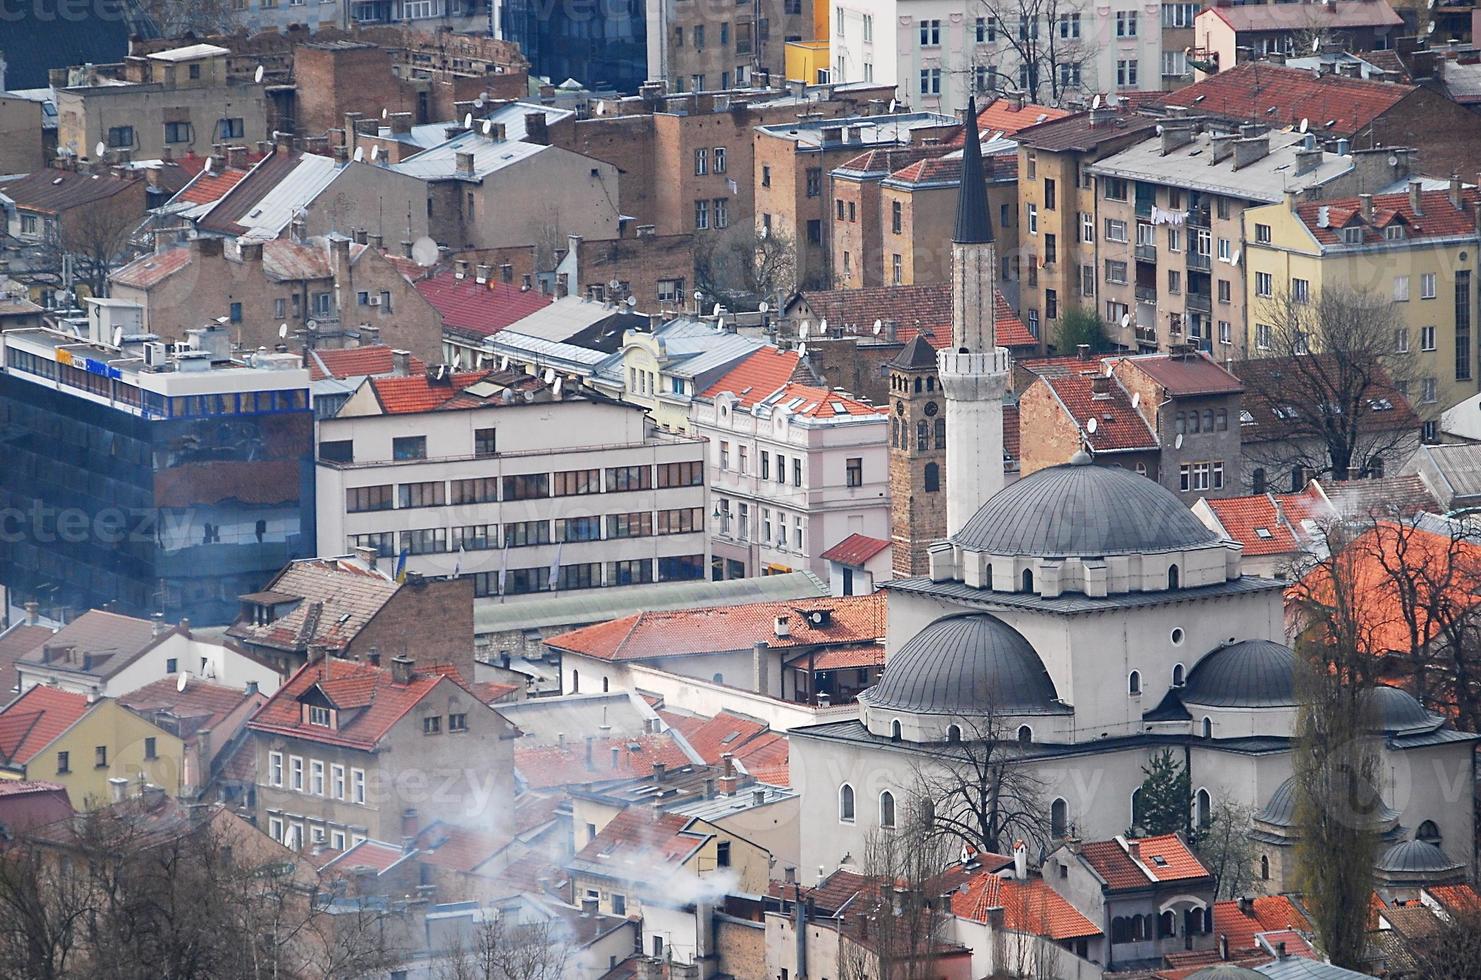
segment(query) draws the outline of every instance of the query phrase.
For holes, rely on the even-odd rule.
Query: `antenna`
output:
[[[117,347],[121,345],[123,334],[123,329],[121,326],[114,329],[112,340],[112,346]]]
[[[799,324],[798,334],[799,338],[805,340],[809,333],[810,328],[810,324],[808,320],[804,320]]]
[[[1098,421],[1096,417],[1092,416],[1086,421],[1086,430],[1090,435],[1094,435],[1098,428]]]
[[[881,333],[883,324],[881,319],[877,318],[874,322],[872,330],[873,334],[877,336]]]
[[[1131,405],[1133,409],[1137,409],[1139,407],[1140,399],[1140,391],[1136,392],[1133,392],[1131,400]]]
[[[188,674],[182,671],[177,678],[176,686],[177,692],[185,692],[188,682]]]
[[[278,332],[280,339],[286,338],[288,333],[288,327],[285,321],[280,324]]]
[[[99,158],[105,156],[107,147],[103,141],[99,141],[95,146],[95,156]]]
[[[364,158],[364,146],[360,146],[355,149],[353,156],[354,162],[363,162]]]
[[[263,65],[260,64],[256,66],[254,73],[254,82],[260,84],[263,80],[265,73],[265,69]]]

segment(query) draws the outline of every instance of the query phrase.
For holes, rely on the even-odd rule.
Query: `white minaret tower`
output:
[[[1003,397],[1009,385],[1010,361],[1007,349],[997,346],[994,320],[996,252],[983,175],[974,99],[968,99],[962,172],[952,250],[952,347],[938,352],[938,370],[946,401],[947,533],[954,536],[975,514],[982,504],[1004,486],[1003,449]]]

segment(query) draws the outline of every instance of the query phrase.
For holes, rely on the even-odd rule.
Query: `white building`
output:
[[[478,597],[508,596],[702,578],[708,565],[703,445],[699,440],[658,431],[640,409],[579,390],[564,394],[525,374],[447,373],[436,368],[422,376],[368,378],[334,418],[321,422],[318,467],[318,546],[320,554],[337,554],[368,546],[423,576],[472,576]]]
[[[1059,7],[1056,23],[1018,24],[1019,5],[986,2],[952,3],[947,0],[837,0],[833,8],[830,38],[833,82],[873,82],[897,85],[903,101],[915,109],[953,112],[963,106],[970,92],[1022,91],[1032,100],[1046,105],[1069,98],[1088,98],[1089,93],[1161,89],[1162,8],[1125,0],[1095,6],[1085,0],[1069,0]],[[1021,50],[1040,66],[1038,85],[1034,92]],[[1010,42],[1008,33],[1031,40]]]
[[[888,418],[881,410],[834,390],[789,380],[798,366],[797,354],[768,348],[753,354],[705,390],[692,407],[691,421],[694,432],[708,440],[708,465],[715,508],[711,514],[715,575],[726,578],[807,570],[826,580],[829,566],[822,553],[853,533],[887,539],[889,532],[888,460]]]

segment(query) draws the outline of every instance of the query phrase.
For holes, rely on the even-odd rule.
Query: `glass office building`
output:
[[[0,578],[12,607],[34,599],[48,615],[105,606],[137,617],[160,611],[169,622],[185,616],[198,625],[230,623],[240,609],[236,596],[258,590],[290,560],[311,555],[314,547],[313,428],[308,372],[295,354],[257,354],[248,362],[233,360],[210,331],[194,331],[202,348],[176,354],[161,344],[115,347],[44,329],[12,331],[3,334],[4,369],[0,381]]]
[[[531,64],[531,75],[547,76],[556,86],[571,77],[591,89],[611,88],[623,93],[636,93],[640,85],[648,79],[645,1],[641,0],[610,0],[600,3],[551,3],[546,0],[505,0],[499,13],[501,36],[518,43]]]

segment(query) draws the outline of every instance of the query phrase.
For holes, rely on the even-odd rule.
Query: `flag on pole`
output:
[[[460,545],[458,550],[454,568],[451,576],[454,580],[460,576],[462,560],[465,556],[465,550],[464,546]]]
[[[550,565],[548,581],[548,585],[551,590],[556,590],[559,580],[561,553],[564,542],[559,542]]]
[[[395,580],[398,582],[404,582],[405,578],[407,561],[409,554],[409,545],[403,545],[399,553],[395,569]]]
[[[508,531],[506,527],[506,535],[501,556],[501,560],[498,576],[499,593],[502,597],[506,592],[506,584],[508,567],[509,551]]]

